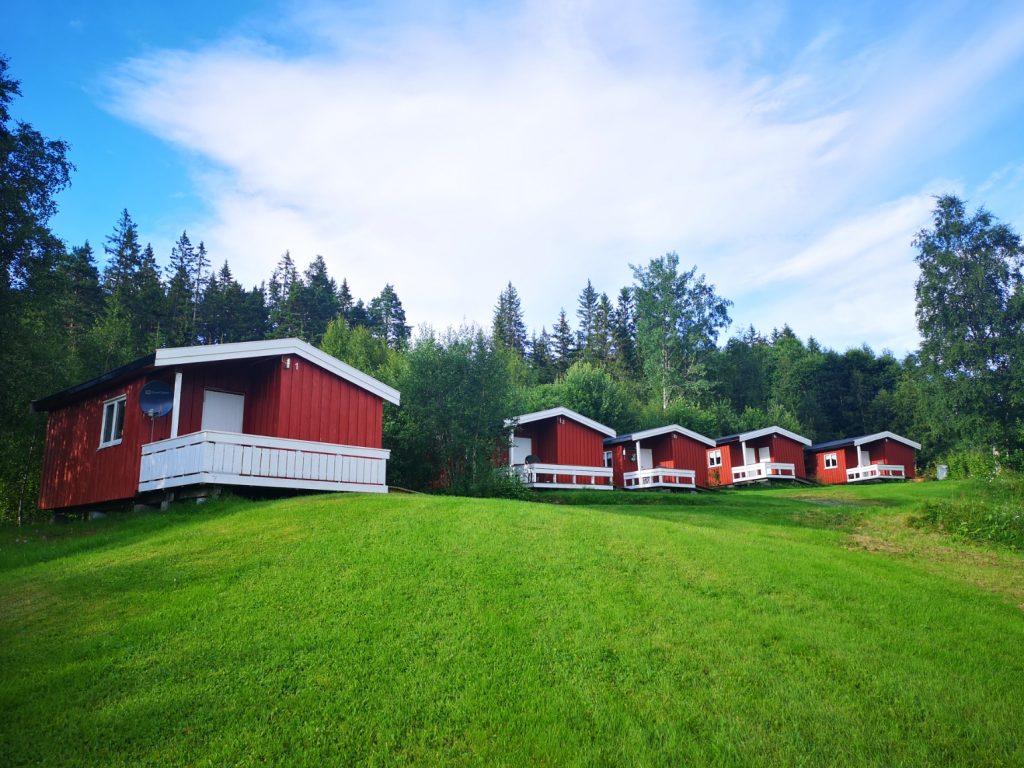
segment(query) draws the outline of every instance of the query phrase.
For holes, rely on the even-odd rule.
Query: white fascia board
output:
[[[633,433],[634,440],[642,440],[670,433],[678,433],[687,436],[712,448],[716,447],[715,441],[701,434],[675,424],[667,426],[645,430]]]
[[[773,426],[767,428],[739,434],[737,439],[742,442],[755,439],[773,434],[779,434],[809,447],[812,443],[812,441],[793,432],[777,426]]]
[[[298,356],[396,405],[400,405],[400,393],[382,382],[297,338],[258,341],[157,349],[155,355],[155,368],[172,366],[246,359],[284,355]]]
[[[508,428],[516,424],[525,424],[559,416],[563,416],[589,427],[610,437],[616,437],[615,430],[586,417],[570,409],[563,407],[557,407],[546,410],[530,413],[506,420],[505,424]]]
[[[859,446],[887,438],[906,445],[917,450],[921,450],[921,445],[916,442],[898,435],[889,431],[886,431],[874,434],[857,438],[853,441],[855,446]]]

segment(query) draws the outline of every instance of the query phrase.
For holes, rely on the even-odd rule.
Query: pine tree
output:
[[[118,290],[124,288],[126,283],[131,283],[140,270],[142,254],[137,227],[126,208],[125,208],[115,226],[114,232],[106,238],[104,250],[108,257],[107,263],[103,276],[103,287],[108,296],[113,295]]]
[[[192,344],[195,338],[194,309],[196,299],[191,282],[192,264],[195,258],[195,250],[184,230],[172,249],[168,269],[167,290],[167,321],[166,330],[170,344],[177,346]]]
[[[380,295],[371,300],[367,310],[371,323],[371,329],[377,337],[382,339],[390,348],[399,349],[405,346],[409,338],[411,329],[406,323],[405,313],[400,300],[391,284],[386,284]]]
[[[530,344],[529,364],[536,374],[539,383],[549,383],[553,381],[555,376],[554,362],[552,358],[551,346],[552,342],[550,335],[543,326],[540,335],[533,334]]]
[[[492,333],[495,340],[506,348],[513,351],[522,358],[525,354],[526,342],[526,327],[524,322],[520,299],[510,280],[507,286],[500,294],[493,318]]]
[[[269,334],[271,338],[285,338],[302,335],[301,322],[301,314],[298,306],[300,285],[298,272],[288,250],[282,256],[271,277],[268,287],[267,299],[269,319]]]
[[[636,345],[635,310],[632,292],[629,287],[623,287],[620,291],[615,309],[611,318],[613,347],[613,359],[618,370],[628,377],[634,377],[640,372],[637,360]]]
[[[335,281],[329,276],[323,256],[317,255],[305,272],[300,293],[300,311],[305,340],[315,345],[319,345],[329,322],[339,315],[340,308]]]
[[[565,310],[561,308],[557,322],[553,328],[552,345],[555,371],[559,374],[564,374],[573,363],[576,355],[573,332],[568,322]]]
[[[354,299],[346,279],[343,278],[340,288],[338,290],[338,312],[343,317],[347,324],[351,327],[351,315],[354,304]]]
[[[598,303],[598,295],[589,278],[587,284],[579,294],[576,314],[579,321],[579,327],[577,331],[577,349],[580,359],[589,359],[588,351],[592,338]]]

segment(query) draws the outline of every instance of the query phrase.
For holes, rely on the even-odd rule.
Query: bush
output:
[[[922,514],[911,521],[915,526],[929,526],[953,535],[976,541],[1002,544],[1020,550],[1024,549],[1024,479],[1016,475],[1005,474],[987,483],[971,484],[959,498],[926,502]]]
[[[949,468],[949,479],[967,479],[971,478],[986,479],[993,479],[997,473],[997,466],[995,458],[990,451],[980,450],[967,450],[955,452],[947,456],[944,461],[937,462],[947,464]]]

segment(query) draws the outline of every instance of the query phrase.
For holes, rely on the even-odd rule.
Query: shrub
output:
[[[1019,550],[1024,550],[1024,481],[1020,476],[1007,474],[985,484],[972,484],[956,499],[930,501],[925,503],[922,514],[911,521],[915,526],[930,526],[955,536],[982,542],[1003,544]]]

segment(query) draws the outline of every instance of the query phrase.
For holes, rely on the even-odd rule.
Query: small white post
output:
[[[171,431],[170,437],[175,439],[178,435],[179,425],[179,410],[181,395],[182,373],[180,370],[175,372],[175,378],[173,396]]]

